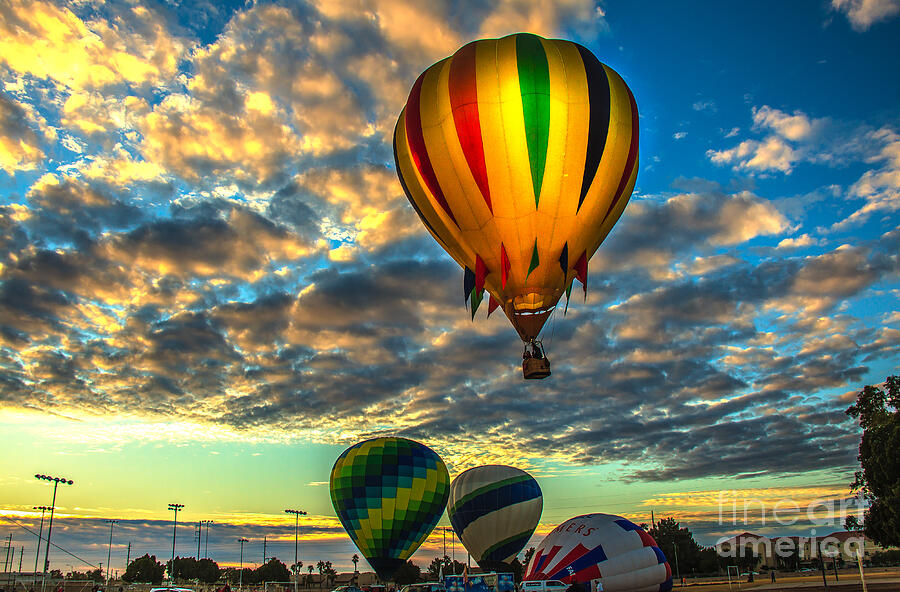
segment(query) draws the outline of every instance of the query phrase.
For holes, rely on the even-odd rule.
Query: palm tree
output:
[[[316,567],[320,575],[319,586],[321,590],[323,578],[323,573],[325,566],[325,562],[321,561],[317,561]]]
[[[307,586],[308,588],[311,583],[311,576],[314,569],[313,565],[309,565],[307,566],[309,577],[308,575],[307,582]]]
[[[359,560],[359,556],[358,555],[354,553],[351,559],[354,565],[354,585],[358,584],[357,583],[358,577],[358,573],[357,564]]]

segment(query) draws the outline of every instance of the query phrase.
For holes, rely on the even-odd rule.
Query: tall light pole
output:
[[[298,569],[297,565],[298,561],[298,544],[299,522],[299,515],[307,515],[306,511],[291,509],[284,509],[285,513],[295,515],[295,559],[292,571],[294,572],[294,590],[297,592],[298,584]]]
[[[239,579],[239,590],[243,591],[242,590],[242,572],[243,568],[242,565],[243,545],[245,542],[249,542],[248,539],[242,537],[237,540],[240,544],[240,556]]]
[[[201,526],[206,523],[206,533],[204,545],[204,554],[205,558],[209,558],[208,547],[209,525],[213,523],[213,520],[200,520]]]
[[[174,569],[175,565],[174,563],[175,557],[176,541],[177,519],[177,512],[185,506],[183,504],[175,503],[168,504],[168,509],[174,511],[173,530],[173,538],[172,557],[169,576],[170,583],[174,582]]]
[[[111,546],[114,526],[118,520],[106,520],[104,521],[110,524],[110,534],[108,548],[108,557],[106,575],[106,588],[109,589],[110,572],[111,550]]]
[[[54,484],[53,493],[50,509],[50,518],[48,526],[48,536],[45,551],[45,557],[42,576],[42,583],[41,588],[43,592],[47,573],[49,568],[49,551],[51,536],[57,490],[59,483],[71,485],[75,482],[71,480],[64,478],[40,474],[35,474],[35,478],[55,483]]]
[[[37,572],[40,549],[42,538],[42,528],[45,512],[51,508],[47,506],[38,506],[32,508],[35,510],[41,510],[41,517],[39,531],[39,537],[36,552],[34,568],[35,575]]]

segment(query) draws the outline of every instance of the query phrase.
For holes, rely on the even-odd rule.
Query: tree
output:
[[[329,587],[333,585],[335,578],[336,580],[337,572],[333,567],[331,561],[324,561],[322,573],[326,576],[326,580]]]
[[[193,557],[176,557],[174,563],[173,578],[176,580],[194,580],[198,579],[198,561]]]
[[[522,580],[524,573],[525,566],[519,561],[518,557],[515,557],[509,564],[509,570],[513,573],[515,582],[519,584]]]
[[[701,547],[694,539],[690,530],[685,527],[680,527],[678,522],[671,516],[658,521],[656,525],[648,531],[665,555],[674,573],[689,574],[700,567]]]
[[[65,580],[91,580],[97,582],[102,582],[104,579],[101,570],[99,569],[89,570],[85,572],[77,571],[71,571],[65,575]]]
[[[856,403],[847,409],[846,413],[858,421],[863,431],[860,442],[858,458],[862,471],[857,471],[850,490],[860,493],[868,503],[863,522],[865,535],[880,545],[886,547],[900,545],[900,456],[897,452],[900,448],[900,376],[888,376],[883,387],[867,385],[857,395]]]
[[[197,578],[201,582],[211,584],[216,582],[220,579],[221,571],[219,565],[214,561],[205,557],[197,562]]]
[[[699,563],[695,571],[700,574],[711,574],[718,573],[722,568],[722,559],[719,555],[715,547],[705,547],[700,550]]]
[[[452,560],[446,554],[443,558],[435,557],[425,572],[426,577],[431,581],[435,581],[439,580],[441,572],[441,568],[443,568],[442,573],[445,575],[459,574],[463,573],[464,566],[466,565],[458,561]]]
[[[272,582],[274,581],[285,582],[290,580],[290,572],[285,564],[276,558],[273,557],[266,563],[258,567],[255,571],[254,578],[256,583]]]
[[[156,556],[147,554],[134,560],[128,565],[122,579],[129,583],[146,583],[159,584],[162,582],[164,573],[164,566],[156,560]]]
[[[530,562],[535,552],[535,548],[533,547],[529,547],[524,553],[524,560],[523,562],[526,567]]]
[[[396,570],[393,579],[395,583],[399,586],[410,584],[418,582],[421,576],[421,569],[410,560],[408,560]]]

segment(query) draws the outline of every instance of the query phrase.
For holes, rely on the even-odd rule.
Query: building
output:
[[[771,569],[786,568],[795,568],[809,564],[821,554],[829,560],[833,557],[836,561],[853,562],[857,561],[857,554],[862,548],[864,561],[870,559],[873,554],[887,549],[875,544],[861,532],[837,531],[821,537],[786,536],[769,537],[747,532],[719,541],[715,546],[718,554],[723,558],[753,556],[758,558],[757,568],[764,567]]]

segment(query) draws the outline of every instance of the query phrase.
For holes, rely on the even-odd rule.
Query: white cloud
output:
[[[782,240],[778,243],[777,248],[782,249],[797,248],[819,244],[818,241],[807,234],[804,234],[799,236],[786,238]]]
[[[809,138],[812,134],[814,126],[821,126],[821,120],[814,122],[806,115],[799,111],[795,111],[793,115],[789,115],[780,110],[765,106],[753,110],[753,118],[755,126],[763,129],[768,128],[774,131],[779,135],[788,140],[797,141]]]
[[[77,139],[72,136],[66,134],[61,137],[60,143],[67,149],[72,152],[79,154],[83,153],[84,149],[82,145]]]
[[[52,3],[26,0],[14,0],[6,6],[11,18],[0,19],[0,61],[16,72],[54,80],[71,88],[98,88],[124,81],[134,85],[157,84],[175,75],[178,63],[187,47],[185,42],[169,34],[160,16],[140,5],[123,10],[109,21],[82,21],[68,8],[56,6]]]
[[[850,188],[850,196],[865,199],[865,204],[846,219],[833,226],[832,230],[840,229],[852,224],[863,222],[876,212],[895,212],[900,210],[900,134],[890,128],[882,128],[866,134],[867,143],[880,147],[877,153],[866,160],[871,163],[883,163],[881,167],[868,170]]]
[[[797,152],[783,139],[776,136],[771,136],[762,141],[745,140],[733,148],[719,151],[707,150],[707,155],[715,164],[732,164],[735,169],[739,169],[763,171],[779,171],[790,174],[794,165],[799,159]]]
[[[680,131],[673,134],[673,139],[678,140],[682,139],[687,136],[687,132],[681,131]]]
[[[831,0],[832,8],[845,14],[855,31],[865,31],[874,23],[885,20],[900,12],[900,0]]]
[[[707,151],[708,159],[717,164],[730,165],[736,170],[742,170],[762,172],[777,171],[790,174],[796,164],[803,161],[820,162],[831,162],[837,157],[837,153],[848,148],[823,145],[824,132],[830,123],[826,118],[814,119],[799,110],[790,114],[763,104],[763,106],[752,108],[753,130],[767,134],[761,139],[748,139],[741,141],[738,145],[728,149]],[[724,137],[733,137],[737,135],[739,128],[733,128]]]

